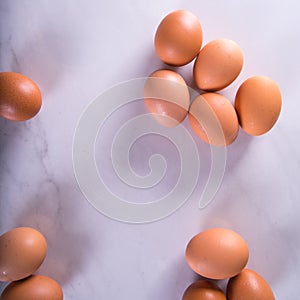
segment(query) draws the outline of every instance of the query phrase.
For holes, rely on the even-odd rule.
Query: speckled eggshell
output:
[[[229,86],[238,76],[242,69],[244,60],[242,51],[239,45],[234,41],[227,39],[218,39],[208,43],[204,46],[195,60],[193,74],[194,72],[194,79],[197,86],[201,89],[207,91],[217,91]]]
[[[241,299],[246,300],[275,300],[275,297],[271,288],[269,285],[259,274],[252,270],[248,269],[244,269],[240,274],[230,279],[227,286],[227,300],[239,300]]]
[[[47,249],[47,245],[45,237],[38,231],[29,227],[18,227],[7,232],[0,236],[0,281],[13,281],[22,279],[34,273],[41,265],[45,258]]]
[[[239,127],[237,115],[233,106],[229,100],[222,95],[215,93],[205,93],[197,97],[192,103],[190,107],[188,117],[192,128],[199,138],[200,138],[207,143],[216,146],[227,146],[233,143],[237,136],[238,135]]]
[[[282,98],[278,85],[271,79],[264,76],[253,76],[255,77],[248,78],[238,89],[235,99],[235,108],[237,112],[240,124],[244,131],[250,135],[257,136],[264,134],[272,129],[279,117],[282,104]]]
[[[240,273],[246,265],[248,261],[249,253],[248,247],[244,239],[237,233],[229,229],[221,228],[212,228],[214,229],[209,229],[202,232],[193,237],[188,244],[186,250],[186,259],[189,266],[198,274],[207,278],[214,279],[225,279],[236,275]]]
[[[198,280],[189,286],[184,293],[182,300],[226,300],[225,294],[223,292],[215,283],[209,281],[203,280]]]
[[[155,47],[158,57],[164,62],[171,65],[180,66],[187,64],[193,60],[199,52],[202,44],[202,30],[201,25],[197,17],[192,13],[186,10],[178,10],[169,14],[162,20],[157,29],[155,36]]]
[[[188,88],[183,78],[176,72],[164,69],[165,70],[158,70],[152,73],[145,82],[144,89],[144,101],[147,109],[153,116],[156,121],[161,125],[167,127],[174,127],[183,121],[187,115],[190,102],[190,97]]]
[[[63,292],[61,286],[54,280],[52,278],[40,275],[34,275],[25,279],[15,282],[11,283],[6,287],[1,296],[0,300],[63,300]]]
[[[42,96],[39,87],[29,78],[21,74],[13,72],[0,72],[0,116],[1,116],[12,121],[24,121],[29,119],[35,116],[39,111],[41,107],[42,103]]]

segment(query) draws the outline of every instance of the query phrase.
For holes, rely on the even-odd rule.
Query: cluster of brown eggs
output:
[[[185,81],[177,72],[165,69],[153,72],[145,83],[144,98],[146,106],[160,124],[170,127],[177,125],[188,115],[191,126],[197,135],[207,143],[217,146],[229,145],[236,139],[240,125],[247,133],[254,136],[263,134],[270,130],[278,119],[281,108],[281,95],[278,87],[272,79],[262,76],[251,77],[240,86],[235,97],[234,107],[227,98],[215,92],[226,87],[236,79],[242,70],[244,60],[241,48],[233,41],[226,39],[215,40],[202,47],[202,29],[198,18],[188,11],[175,11],[164,18],[158,27],[155,38],[155,49],[160,59],[169,65],[181,66],[191,62],[195,59],[193,72],[196,85],[205,92],[199,96],[190,104],[190,93]],[[196,236],[189,242],[186,252],[187,262],[196,273],[209,279],[221,279],[230,278],[227,288],[227,299],[235,300],[240,299],[260,299],[273,300],[274,296],[270,287],[262,277],[253,271],[245,268],[248,260],[248,248],[244,240],[236,233],[226,229],[217,228],[205,231]],[[31,228],[14,228],[0,237],[0,281],[14,281],[8,285],[1,296],[1,300],[29,299],[62,300],[63,296],[62,290],[56,281],[46,276],[32,275],[40,267],[46,256],[47,244],[42,234]],[[0,116],[13,121],[22,121],[30,119],[39,112],[42,101],[40,90],[34,82],[21,74],[10,72],[0,72]],[[212,281],[200,280],[188,287],[183,296],[183,300],[195,300],[200,299],[221,300],[226,298],[221,289]]]
[[[45,259],[47,250],[47,245],[45,237],[38,231],[29,227],[18,227],[7,232],[0,236],[0,281],[7,282],[12,281],[4,290],[0,297],[1,300],[32,299],[57,300],[63,300],[63,294],[62,289],[56,281],[49,277],[41,275],[33,275],[39,268]]]
[[[187,10],[179,10],[169,14],[162,20],[157,29],[155,37],[155,49],[158,56],[163,62],[172,66],[180,67],[194,60],[193,77],[198,88],[205,92],[195,98],[190,106],[190,95],[185,80],[176,72],[168,69],[164,69],[153,72],[146,81],[144,97],[145,103],[148,110],[161,125],[170,127],[175,126],[184,120],[187,114],[192,128],[201,139],[210,144],[216,146],[230,145],[237,137],[240,125],[248,134],[255,136],[263,134],[270,130],[276,122],[279,116],[281,108],[281,93],[276,83],[270,78],[263,76],[257,76],[251,77],[241,84],[237,92],[234,105],[224,96],[216,92],[230,85],[238,76],[242,69],[244,61],[242,50],[236,42],[228,39],[218,39],[210,42],[201,49],[202,43],[202,27],[196,16]]]
[[[0,296],[0,300],[33,299],[56,300],[63,300],[63,293],[62,289],[58,283],[50,277],[42,275],[34,275],[45,259],[47,250],[47,245],[45,237],[38,231],[32,228],[26,227],[19,227],[11,230],[0,236],[0,281],[5,282],[10,282]],[[0,72],[0,116],[11,121],[19,122],[28,120],[34,117],[40,110],[42,103],[42,96],[39,87],[29,78],[19,73],[11,72]]]
[[[247,264],[249,256],[249,250],[246,241],[237,233],[231,230],[223,228],[214,228],[203,231],[192,238],[189,242],[186,248],[186,259],[188,264],[194,272],[206,278],[196,281],[189,286],[184,293],[182,300],[241,300],[274,300],[275,298],[271,288],[268,284],[259,274],[252,270],[245,268]],[[227,286],[226,296],[215,280],[229,279]]]
[[[153,72],[146,80],[144,90],[144,101],[148,110],[160,125],[171,127],[175,126],[182,122],[187,115],[191,126],[197,136],[209,144],[216,146],[227,146],[234,142],[238,134],[239,124],[247,134],[255,136],[268,132],[275,124],[279,116],[281,108],[281,94],[279,88],[273,80],[264,76],[253,76],[243,82],[236,93],[234,105],[224,96],[216,92],[230,85],[238,76],[242,69],[244,61],[242,50],[236,42],[228,39],[218,39],[210,42],[201,49],[202,43],[202,27],[196,16],[187,10],[179,10],[169,14],[162,20],[157,29],[155,37],[155,49],[158,56],[163,62],[169,65],[179,67],[191,62],[195,59],[193,71],[194,81],[198,88],[205,92],[197,96],[190,105],[190,91],[183,77],[176,72],[168,69],[163,69]],[[248,262],[249,252],[247,244],[241,236],[232,230],[221,228],[215,228],[202,232],[191,239],[186,249],[186,258],[189,265],[196,273],[207,279],[199,280],[187,288],[183,296],[182,300],[236,300],[240,299],[249,300],[275,300],[274,295],[268,283],[255,271],[245,268]],[[226,291],[226,296],[213,280],[229,279]]]

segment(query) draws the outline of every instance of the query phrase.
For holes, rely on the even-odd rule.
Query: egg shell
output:
[[[176,72],[169,70],[157,70],[150,75],[147,79],[144,86],[144,101],[147,109],[153,116],[158,123],[167,127],[174,127],[183,121],[188,112],[190,101],[190,97],[188,88],[183,78]]]
[[[181,66],[191,62],[199,52],[202,44],[202,27],[197,17],[192,13],[186,10],[178,10],[169,14],[162,20],[157,29],[155,36],[155,49],[158,56],[162,61],[170,65]]]
[[[23,300],[63,300],[63,293],[62,289],[58,283],[50,277],[39,275],[33,275],[25,279],[15,282],[11,283],[6,287],[1,296],[0,300],[18,300],[16,299]]]
[[[7,232],[0,236],[0,281],[13,281],[22,279],[34,273],[41,265],[45,258],[47,249],[47,245],[45,237],[38,231],[29,227],[19,227]]]
[[[201,89],[207,91],[218,91],[230,85],[239,75],[242,69],[244,60],[242,51],[239,45],[234,41],[227,39],[218,39],[208,43],[204,46],[195,60],[193,72],[196,85]]]
[[[240,274],[230,279],[227,286],[227,300],[239,300],[241,299],[246,300],[275,300],[275,297],[270,286],[259,274],[252,270],[248,269],[244,269]]]
[[[42,96],[39,87],[29,78],[21,74],[13,72],[0,72],[0,116],[1,116],[12,121],[24,121],[29,119],[35,116],[39,111],[41,107],[42,103]]]
[[[244,131],[250,135],[256,136],[261,135],[269,131],[274,125],[278,119],[281,111],[282,101],[281,93],[276,83],[270,78],[263,76],[254,76],[244,81],[238,90],[235,99],[235,108],[237,112],[240,124]]]
[[[226,300],[225,294],[223,292],[215,283],[209,281],[203,280],[198,280],[189,286],[184,293],[182,300]]]
[[[207,143],[216,146],[226,146],[232,144],[238,135],[239,125],[236,112],[230,101],[222,95],[215,93],[205,93],[197,97],[192,103],[190,107],[188,117],[192,128],[199,138],[200,138]]]
[[[202,232],[193,237],[188,244],[186,250],[186,258],[187,262],[192,269],[194,271],[198,274],[207,278],[214,279],[225,279],[236,275],[241,272],[248,262],[249,252],[248,247],[244,239],[237,233],[229,229],[221,228],[212,228],[214,229],[209,229]]]

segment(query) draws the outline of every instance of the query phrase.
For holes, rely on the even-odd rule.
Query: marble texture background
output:
[[[299,187],[299,171],[300,161],[299,140],[300,124],[299,120],[300,44],[299,1],[189,1],[108,1],[37,1],[1,0],[0,5],[0,71],[13,71],[25,74],[38,83],[43,95],[43,106],[38,116],[28,122],[14,123],[0,118],[0,234],[17,226],[32,226],[38,229],[47,237],[49,254],[38,273],[54,277],[62,286],[66,299],[160,299],[169,300],[180,299],[185,288],[197,278],[187,265],[184,256],[185,245],[193,235],[206,228],[222,226],[239,231],[249,244],[250,252],[249,266],[261,274],[271,285],[278,299],[296,299],[299,293],[300,254],[299,220],[300,214]],[[140,225],[127,224],[110,219],[96,211],[83,196],[75,179],[72,163],[72,141],[78,118],[90,101],[105,89],[122,81],[147,75],[162,65],[154,53],[153,36],[158,23],[170,11],[182,8],[192,10],[200,19],[204,32],[204,42],[220,37],[226,37],[236,40],[244,50],[245,66],[238,80],[222,92],[231,99],[240,83],[248,76],[262,74],[272,77],[280,86],[283,97],[283,108],[279,121],[270,133],[253,139],[241,131],[235,143],[228,148],[226,172],[221,186],[213,202],[203,210],[198,209],[198,202],[203,184],[202,179],[187,203],[172,215],[158,222]],[[149,153],[162,150],[155,146],[163,140],[150,140],[138,143],[130,159],[137,172],[147,172],[147,160],[140,159],[145,147]],[[113,137],[113,131],[107,128],[105,135],[97,144],[98,158],[106,166],[110,163],[109,151],[100,142]],[[166,142],[164,155],[169,162],[170,177],[176,165],[177,155]],[[208,169],[205,157],[208,147],[197,139],[197,146],[203,155],[203,177]],[[191,64],[178,70],[192,87]],[[120,189],[120,193],[131,196],[131,201],[139,202],[139,192],[132,193]],[[126,116],[133,112],[129,109],[119,112],[119,116]],[[110,178],[114,174],[108,167],[102,171]],[[137,113],[145,111],[140,104],[134,108]],[[158,194],[170,186],[161,186]],[[123,119],[112,116],[116,122]],[[171,179],[166,185],[175,183]]]

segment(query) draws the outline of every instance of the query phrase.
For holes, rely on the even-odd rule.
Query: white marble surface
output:
[[[0,5],[0,71],[14,71],[23,73],[37,82],[43,92],[43,107],[38,116],[26,123],[14,123],[0,119],[0,233],[17,226],[32,226],[40,230],[46,237],[49,245],[47,257],[39,272],[53,277],[62,285],[66,299],[160,299],[169,300],[180,299],[184,290],[196,277],[187,266],[184,256],[185,245],[193,235],[206,228],[224,226],[240,232],[248,242],[250,250],[249,266],[265,277],[273,288],[277,299],[296,299],[299,294],[300,254],[299,218],[300,214],[299,187],[299,167],[300,163],[299,132],[300,30],[298,1],[144,1],[37,1],[1,0]],[[280,86],[283,97],[283,108],[279,121],[270,133],[258,138],[252,138],[241,132],[236,142],[228,148],[226,172],[221,186],[213,202],[203,210],[198,209],[199,195],[203,188],[203,177],[207,176],[208,164],[205,160],[209,147],[200,141],[196,141],[199,152],[203,153],[201,175],[197,187],[185,205],[169,217],[154,223],[138,225],[122,223],[106,217],[93,208],[81,193],[74,176],[72,161],[72,141],[78,118],[90,101],[105,89],[122,81],[146,75],[162,66],[154,52],[153,38],[156,27],[165,14],[179,8],[189,9],[199,17],[203,27],[205,42],[218,37],[227,37],[236,40],[244,50],[245,66],[239,80],[223,92],[231,99],[241,81],[251,75],[262,74],[272,77]],[[97,158],[104,167],[103,172],[113,188],[128,200],[138,202],[142,198],[153,199],[153,195],[162,195],[174,182],[174,175],[178,174],[178,159],[176,152],[165,140],[152,138],[139,141],[131,154],[132,168],[144,175],[147,171],[148,158],[142,154],[161,153],[169,164],[166,176],[171,176],[155,192],[147,191],[143,194],[120,187],[110,165],[110,154],[107,144],[121,120],[144,111],[144,107],[137,105],[112,115],[112,120],[97,144]],[[191,85],[191,64],[179,70]]]

